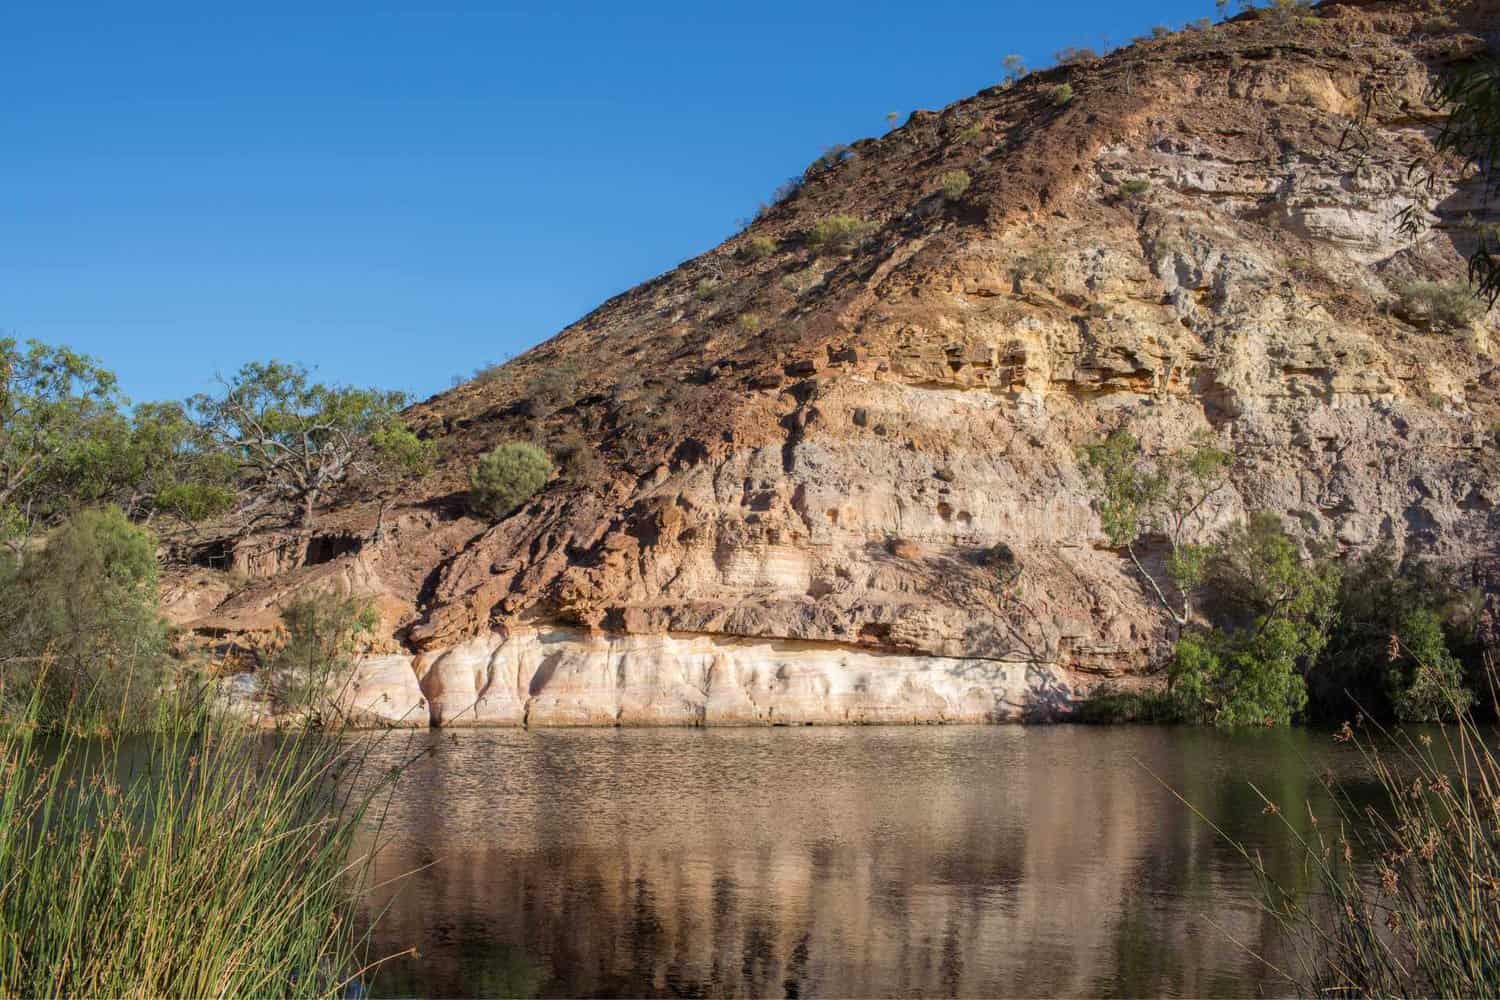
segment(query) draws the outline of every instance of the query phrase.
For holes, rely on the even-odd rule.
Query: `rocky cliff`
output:
[[[1115,428],[1129,428],[1154,452],[1208,431],[1237,456],[1231,487],[1215,496],[1214,524],[1272,509],[1305,538],[1350,554],[1378,544],[1442,561],[1493,596],[1498,588],[1500,386],[1488,318],[1445,325],[1400,290],[1413,281],[1457,281],[1483,211],[1478,186],[1430,155],[1438,119],[1427,96],[1434,74],[1478,48],[1499,7],[1327,2],[1309,16],[1263,12],[1034,74],[822,157],[793,192],[724,244],[609,302],[526,355],[414,407],[407,418],[442,449],[438,472],[404,487],[376,539],[377,501],[352,494],[324,512],[310,547],[273,532],[178,548],[183,560],[235,569],[180,568],[169,595],[176,620],[201,636],[253,638],[274,630],[277,606],[299,590],[336,587],[375,598],[388,642],[356,679],[349,697],[376,715],[423,723],[624,724],[996,720],[1054,716],[1101,677],[1142,678],[1161,662],[1167,630],[1147,587],[1103,536],[1076,450]],[[499,524],[474,518],[463,506],[467,469],[482,451],[515,437],[543,442],[563,466],[546,491]],[[1439,170],[1431,193],[1414,188],[1407,171],[1418,160]],[[1403,231],[1396,215],[1410,205],[1426,226]]]

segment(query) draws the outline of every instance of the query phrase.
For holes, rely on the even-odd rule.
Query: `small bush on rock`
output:
[[[875,227],[873,223],[855,216],[839,214],[827,217],[818,221],[806,232],[806,241],[809,247],[816,249],[842,249],[850,247],[871,233]]]
[[[1055,107],[1061,107],[1066,105],[1074,98],[1074,91],[1070,84],[1064,83],[1051,89],[1048,93],[1048,100]]]
[[[961,198],[971,185],[971,176],[963,170],[955,170],[944,173],[941,178],[941,189],[944,197],[951,201]]]
[[[541,448],[525,442],[508,442],[485,454],[471,472],[470,507],[476,514],[497,519],[505,518],[544,487],[552,471],[552,462]]]
[[[742,256],[749,260],[761,260],[772,255],[777,247],[776,241],[769,236],[756,236],[747,241],[741,250]]]
[[[1462,331],[1483,315],[1484,309],[1468,285],[1461,282],[1441,283],[1415,280],[1398,287],[1398,307],[1401,314],[1411,320],[1426,322],[1436,329],[1448,332]]]

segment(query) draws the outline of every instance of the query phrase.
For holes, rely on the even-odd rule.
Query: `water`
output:
[[[1250,950],[1276,961],[1285,951],[1244,860],[1172,795],[1169,785],[1265,858],[1281,879],[1307,885],[1279,818],[1267,815],[1248,783],[1255,782],[1306,829],[1304,801],[1322,802],[1318,774],[1329,768],[1359,789],[1359,759],[1323,732],[1288,730],[1228,734],[1192,729],[1120,727],[843,728],[839,729],[454,731],[387,738],[377,753],[386,764],[430,748],[409,770],[383,819],[377,878],[419,870],[376,894],[378,955],[415,945],[419,956],[389,962],[374,983],[380,992],[429,995],[919,996],[1086,995],[1253,995],[1287,989]]]

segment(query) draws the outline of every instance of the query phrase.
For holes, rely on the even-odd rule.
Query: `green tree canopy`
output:
[[[82,509],[53,532],[46,541],[0,571],[0,702],[10,708],[35,702],[40,718],[82,726],[109,716],[112,725],[132,725],[132,715],[152,705],[166,653],[167,631],[158,613],[156,542],[146,530],[129,522],[117,507]]]
[[[1116,430],[1101,442],[1083,447],[1080,458],[1096,491],[1096,505],[1105,534],[1113,545],[1124,550],[1157,599],[1179,627],[1187,625],[1192,615],[1191,593],[1201,580],[1208,550],[1198,540],[1206,526],[1210,500],[1227,484],[1233,458],[1207,435],[1199,436],[1187,447],[1153,459],[1146,456],[1138,440],[1126,430]],[[1140,560],[1136,547],[1143,535],[1157,534],[1167,541],[1166,581],[1158,581]],[[1168,582],[1178,591],[1175,603],[1162,583]]]
[[[122,401],[114,375],[91,358],[68,349],[30,341],[23,346],[12,338],[0,339],[0,540],[17,550],[36,531],[62,520],[75,504],[71,470],[79,443],[88,439],[93,429],[118,417]]]
[[[1329,561],[1304,558],[1275,515],[1260,513],[1227,532],[1208,562],[1206,573],[1214,599],[1209,608],[1219,627],[1195,629],[1179,639],[1169,673],[1173,695],[1184,718],[1226,726],[1267,723],[1286,724],[1308,703],[1303,671],[1321,652],[1336,614],[1339,570]]]
[[[366,388],[336,387],[313,381],[307,368],[278,361],[246,364],[216,395],[199,394],[187,403],[206,435],[235,462],[242,485],[258,508],[278,499],[292,505],[303,528],[312,527],[317,503],[334,487],[359,472],[372,435],[391,426],[406,398],[403,393]]]

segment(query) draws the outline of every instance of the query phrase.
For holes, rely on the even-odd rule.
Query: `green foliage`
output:
[[[511,514],[523,503],[543,488],[552,472],[552,464],[546,453],[535,445],[524,442],[508,442],[485,454],[471,472],[470,507],[476,514],[495,519],[501,519]]]
[[[1128,431],[1116,430],[1103,441],[1082,448],[1080,459],[1095,491],[1101,525],[1111,544],[1126,551],[1136,569],[1151,586],[1158,600],[1179,626],[1188,624],[1191,613],[1191,593],[1201,581],[1209,552],[1193,539],[1203,530],[1209,500],[1226,484],[1233,457],[1215,445],[1210,437],[1200,436],[1188,447],[1150,461],[1145,457],[1138,441]],[[1179,596],[1175,606],[1161,585],[1140,561],[1133,546],[1145,534],[1159,534],[1167,540],[1166,571]]]
[[[968,173],[962,170],[947,171],[941,176],[940,185],[944,197],[951,201],[960,199],[971,185],[971,178]]]
[[[873,223],[851,215],[839,214],[818,220],[805,234],[805,239],[808,246],[815,249],[847,249],[867,237],[876,227]]]
[[[281,500],[295,505],[304,526],[311,526],[316,503],[333,487],[359,471],[359,458],[371,434],[387,426],[406,397],[401,393],[362,388],[334,387],[312,381],[304,367],[276,361],[246,364],[224,387],[221,395],[198,394],[188,402],[207,438],[234,461],[243,486],[260,498]]]
[[[115,377],[91,358],[63,348],[30,341],[23,347],[10,338],[0,339],[0,533],[0,541],[17,548],[37,530],[59,522],[74,509],[79,468],[88,464],[79,452],[87,449],[96,428],[115,425],[123,400],[117,389]]]
[[[954,142],[961,144],[974,144],[983,139],[986,133],[982,124],[978,122],[972,122],[957,132],[954,136]]]
[[[1485,201],[1500,187],[1500,70],[1500,61],[1489,55],[1465,62],[1446,74],[1431,101],[1443,115],[1442,124],[1434,143],[1437,153],[1459,158],[1480,180]],[[1492,305],[1500,296],[1500,244],[1485,236],[1469,256],[1468,278],[1479,298]],[[1436,197],[1439,177],[1447,178],[1448,171],[1419,162],[1412,165],[1410,172],[1420,176],[1419,183],[1430,197]],[[1401,227],[1407,235],[1416,235],[1425,225],[1425,207],[1419,199],[1401,213]]]
[[[1327,722],[1339,722],[1358,714],[1386,719],[1399,717],[1415,721],[1452,717],[1445,702],[1470,703],[1473,695],[1461,688],[1461,670],[1453,651],[1475,632],[1474,596],[1456,589],[1447,575],[1425,562],[1400,566],[1388,550],[1376,550],[1350,565],[1344,574],[1339,592],[1337,621],[1324,652],[1309,675],[1312,715]]]
[[[762,260],[774,254],[777,248],[777,242],[772,238],[764,235],[753,237],[742,246],[740,253],[746,260]]]
[[[1433,722],[1450,720],[1473,704],[1475,695],[1464,687],[1463,667],[1450,651],[1438,614],[1431,609],[1419,608],[1408,613],[1401,621],[1398,632],[1400,657],[1387,674],[1388,693],[1396,718],[1404,722]]]
[[[1228,532],[1213,554],[1207,570],[1218,629],[1197,628],[1183,635],[1177,643],[1169,675],[1172,694],[1184,719],[1224,726],[1255,724],[1287,724],[1308,703],[1302,667],[1312,662],[1322,650],[1336,612],[1339,572],[1329,561],[1303,558],[1274,515],[1258,514]]]
[[[745,313],[737,316],[736,325],[741,331],[752,334],[759,333],[764,327],[764,320],[759,314],[753,313]]]
[[[1116,724],[1120,723],[1171,724],[1183,721],[1177,700],[1169,693],[1157,690],[1120,690],[1109,684],[1103,684],[1091,691],[1086,699],[1075,708],[1069,720],[1084,724]]]
[[[30,708],[34,722],[51,730],[68,724],[85,728],[139,729],[149,724],[166,653],[167,633],[158,611],[156,547],[154,539],[113,507],[79,511],[18,563],[13,559],[0,573],[0,709],[9,720]]]
[[[1048,101],[1055,107],[1061,107],[1070,103],[1074,96],[1074,91],[1070,83],[1062,83],[1052,88],[1047,95]]]
[[[330,716],[337,685],[349,674],[355,657],[378,623],[377,613],[365,598],[329,593],[321,593],[292,600],[279,613],[288,638],[264,666],[269,698],[280,716],[300,715],[311,721],[326,721]]]
[[[329,777],[361,763],[358,745],[312,731],[271,740],[214,712],[207,699],[176,700],[163,725],[141,740],[38,737],[50,717],[34,703],[16,726],[0,734],[0,996],[347,996],[367,957],[358,933],[356,895],[367,869],[354,840],[379,785],[354,794]]]
[[[1298,643],[1295,628],[1286,621],[1269,621],[1264,628],[1234,634],[1198,629],[1183,635],[1177,643],[1169,674],[1173,698],[1183,719],[1222,726],[1288,724],[1306,703],[1306,687],[1299,669],[1299,659],[1304,651]]]
[[[403,421],[392,419],[372,432],[369,439],[375,467],[383,479],[421,478],[431,471],[436,458],[437,449],[435,442],[418,437]]]
[[[1436,329],[1448,332],[1458,332],[1468,328],[1483,315],[1484,309],[1469,287],[1462,283],[1442,283],[1423,281],[1415,281],[1398,286],[1398,306],[1401,313],[1409,319],[1429,324]]]
[[[1151,187],[1150,182],[1140,179],[1133,179],[1122,182],[1117,189],[1121,198],[1129,200],[1138,198],[1148,192]]]

